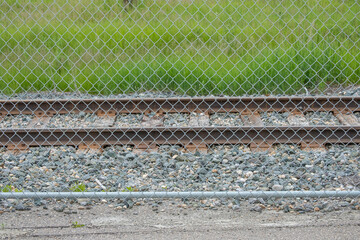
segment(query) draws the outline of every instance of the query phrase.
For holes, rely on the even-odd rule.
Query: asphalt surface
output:
[[[324,213],[320,212],[307,213],[303,214],[278,212],[271,210],[265,210],[260,213],[241,208],[237,211],[225,208],[214,210],[209,210],[186,208],[182,208],[178,206],[160,206],[159,211],[154,212],[150,205],[140,206],[124,210],[115,210],[105,205],[100,205],[88,210],[79,211],[75,214],[66,214],[62,212],[56,212],[50,209],[34,208],[30,211],[18,212],[6,212],[0,215],[0,239],[222,239],[347,239],[360,239],[360,211],[352,210],[344,210]]]

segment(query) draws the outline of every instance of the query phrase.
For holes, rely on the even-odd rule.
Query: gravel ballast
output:
[[[55,115],[51,117],[49,123],[44,127],[57,128],[79,128],[94,127],[98,127],[103,125],[102,120],[103,119],[95,114],[92,114],[83,112],[79,112],[81,113],[75,114],[74,113],[59,115]]]
[[[1,161],[4,165],[1,174],[1,184],[14,186],[25,191],[65,191],[70,189],[75,182],[80,182],[84,183],[88,191],[102,190],[96,180],[97,178],[108,191],[120,191],[130,187],[136,188],[140,191],[160,191],[166,189],[170,191],[229,191],[233,190],[242,191],[258,190],[263,191],[273,190],[274,185],[282,185],[284,190],[351,190],[358,189],[360,181],[358,161],[360,154],[360,148],[356,146],[350,147],[334,146],[325,152],[316,151],[312,152],[304,151],[295,146],[281,145],[272,152],[251,152],[243,146],[225,147],[215,148],[207,154],[193,153],[187,152],[176,146],[161,146],[159,152],[135,154],[131,148],[117,147],[105,149],[103,153],[80,153],[71,147],[41,148],[33,148],[28,152],[15,155],[7,152],[1,154]]]
[[[106,98],[104,99],[129,98],[162,98],[183,97],[189,97],[188,95],[175,93],[176,92],[157,92],[147,91],[139,93],[125,94],[120,94],[100,95],[84,93],[76,92],[55,92],[57,91],[51,92],[44,91],[42,92],[30,92],[18,93],[10,95],[0,94],[0,99],[8,100],[9,99],[19,99],[17,100],[24,99],[101,99]]]
[[[310,125],[341,125],[341,124],[338,119],[334,116],[332,112],[309,112],[305,114],[305,118],[310,122]]]
[[[0,93],[0,99],[6,100],[11,99],[75,99],[99,99],[106,98],[110,99],[117,98],[159,98],[188,97],[192,97],[189,95],[176,93],[171,91],[165,92],[146,91],[137,93],[127,94],[119,94],[101,95],[91,94],[80,92],[68,92],[46,91],[41,92],[28,92],[20,93],[6,94]],[[345,88],[340,86],[334,88],[330,88],[326,90],[321,92],[317,91],[311,92],[307,90],[305,93],[295,94],[292,96],[313,96],[315,93],[319,96],[329,96],[333,95],[344,96],[360,96],[360,87],[353,85]],[[264,95],[258,94],[244,94],[243,97],[264,97]],[[218,95],[207,95],[207,97],[235,97],[233,96],[228,96],[222,94]],[[276,96],[285,96],[287,95],[277,94]],[[201,94],[196,95],[201,97]]]
[[[360,123],[360,112],[355,112],[354,114],[357,118]]]
[[[129,147],[110,147],[105,149],[103,153],[89,152],[81,152],[71,147],[39,148],[32,148],[27,152],[16,154],[2,151],[0,161],[1,169],[0,180],[2,188],[8,186],[14,191],[39,191],[43,192],[76,191],[204,191],[322,191],[344,191],[359,190],[360,186],[359,164],[360,150],[359,146],[349,146],[335,145],[330,147],[325,151],[304,151],[293,145],[280,145],[269,152],[252,152],[245,146],[220,146],[214,147],[206,154],[187,152],[178,146],[161,146],[157,152],[138,154]],[[218,204],[234,205],[233,200],[203,200],[203,206]],[[283,199],[278,201],[270,200],[278,207],[284,207],[296,200],[288,199]],[[310,200],[306,202],[313,202],[312,211],[319,202]],[[352,200],[342,205],[350,206],[351,201],[354,205],[357,201]],[[303,206],[304,202],[299,200],[299,205]],[[325,205],[321,205],[321,209],[326,209]],[[255,205],[259,200],[252,200]],[[301,211],[306,211],[306,207],[303,207]],[[263,211],[257,208],[253,211]]]
[[[103,127],[113,126],[118,127],[137,127],[148,126],[144,123],[152,118],[156,117],[156,113],[138,114],[127,114],[123,113],[119,114],[112,120],[111,118],[104,121],[104,118],[91,113],[79,112],[81,113],[57,114],[52,116],[48,122],[44,122],[40,119],[31,127],[70,128]],[[158,117],[157,126],[174,127],[209,126],[244,126],[240,113],[214,113],[207,116],[201,113],[166,113]],[[307,126],[322,125],[332,126],[341,124],[332,112],[309,112],[304,114],[304,120],[298,121],[298,124]],[[30,127],[30,122],[37,119],[32,115],[6,115],[0,123],[0,128],[23,128]],[[261,119],[265,126],[288,126],[293,125],[289,120],[290,113],[286,112],[282,113],[278,112],[265,112],[260,114]],[[196,121],[202,118],[208,121]],[[355,113],[359,119],[359,113]],[[149,123],[149,126],[155,126]]]
[[[323,125],[327,125],[332,126],[337,125],[341,125],[341,124],[337,118],[336,118],[332,112],[308,112],[304,114],[304,119],[298,123],[306,126]],[[261,118],[265,125],[268,126],[287,126],[292,125],[289,121],[289,119],[290,113],[288,112],[281,113],[277,112],[264,112],[266,113],[261,113]],[[294,115],[293,116],[294,118],[299,117],[300,119],[300,116]]]
[[[2,120],[0,117],[0,128],[26,128],[34,118],[34,116],[32,115],[25,115],[19,114],[21,115],[8,115],[4,117],[3,118]]]
[[[241,119],[241,115],[238,113],[215,113],[210,115],[210,125],[213,126],[242,126],[244,125]]]
[[[289,117],[290,113],[286,112],[285,113],[273,112],[265,112],[260,114],[262,120],[266,126],[286,126],[290,125],[287,119]]]
[[[190,120],[190,114],[184,113],[167,113],[169,114],[164,114],[163,121],[164,126],[173,127],[185,127],[189,126]]]
[[[0,149],[0,188],[15,191],[47,192],[74,191],[182,191],[332,191],[348,191],[359,190],[360,186],[359,162],[360,158],[360,146],[330,145],[326,151],[305,151],[294,145],[280,145],[267,152],[253,152],[246,146],[241,145],[235,146],[226,145],[213,147],[206,153],[190,153],[177,146],[161,146],[157,152],[147,153],[139,153],[131,147],[121,146],[108,147],[102,152],[82,152],[72,147],[47,147],[33,148],[25,152],[16,153]],[[55,211],[70,214],[79,210],[89,209],[95,204],[106,204],[116,210],[123,210],[138,205],[150,204],[155,212],[159,211],[162,200],[146,201],[148,200],[126,199],[112,200],[90,199],[66,200],[58,201],[46,199],[33,201],[8,199],[0,201],[0,214],[5,211],[27,211],[35,205],[45,209],[49,208]],[[293,199],[250,199],[246,201],[251,211],[258,212],[268,209],[280,210],[287,212],[335,211],[345,208],[360,210],[359,198],[325,199],[306,198],[302,199]],[[103,119],[95,114],[84,113],[72,114],[56,115],[43,125],[56,128],[65,127],[104,127]],[[227,207],[235,211],[243,207],[244,201],[232,199],[207,199],[193,200],[168,200],[180,208],[192,207],[215,210],[221,207]],[[194,113],[164,113],[161,120],[164,127],[190,127],[193,119],[201,116]],[[154,113],[148,114],[120,114],[115,117],[114,127],[144,127],[144,119],[154,117]],[[243,126],[241,115],[234,113],[217,113],[209,115],[208,126]],[[93,98],[103,98],[103,96],[69,93],[51,93],[47,95],[34,93],[35,94],[19,94],[11,99],[25,99],[46,98],[50,99]],[[3,116],[0,128],[27,128],[35,120],[33,115],[18,115],[16,116]],[[310,125],[342,125],[332,113],[317,112],[304,114]],[[288,113],[280,113],[275,112],[260,114],[265,126],[289,126]],[[184,96],[171,93],[161,94],[149,92],[141,94],[106,96],[110,98],[119,97],[123,98],[130,97],[177,97]],[[350,90],[343,95],[358,95],[358,90]],[[355,114],[360,120],[360,113]]]
[[[141,127],[142,120],[144,116],[143,114],[118,114],[116,118],[115,125],[117,127]]]

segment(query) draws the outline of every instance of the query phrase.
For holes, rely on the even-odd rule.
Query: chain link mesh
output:
[[[26,91],[74,91],[103,94],[131,93],[145,91],[170,91],[191,95],[222,95],[235,96],[247,94],[293,94],[320,93],[326,90],[337,90],[342,87],[359,84],[359,50],[358,31],[360,7],[358,1],[305,1],[127,1],[85,1],[71,0],[45,1],[5,0],[0,5],[1,22],[0,49],[1,74],[0,79],[1,92],[10,95]]]
[[[124,1],[112,0],[5,0],[0,2],[0,138],[2,146],[0,157],[0,199],[34,199],[36,205],[45,205],[57,199],[77,198],[82,207],[109,197],[121,208],[133,207],[135,198],[178,198],[187,203],[192,198],[219,198],[220,200],[202,200],[198,206],[212,208],[223,204],[235,209],[239,199],[250,198],[251,204],[257,204],[257,210],[271,207],[288,211],[317,211],[336,206],[341,199],[347,199],[347,207],[359,210],[359,128],[360,58],[359,49],[360,3],[354,0],[229,1],[175,0]],[[328,205],[317,202],[318,196],[332,199]],[[19,206],[5,200],[1,203],[5,208]],[[298,203],[288,203],[287,198],[297,198]]]

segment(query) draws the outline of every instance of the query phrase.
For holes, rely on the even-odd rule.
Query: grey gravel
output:
[[[286,113],[272,112],[265,112],[260,114],[262,120],[266,126],[285,126],[290,125],[287,119],[290,114],[291,113],[285,112]]]
[[[23,128],[27,127],[34,118],[34,116],[30,115],[24,115],[20,114],[22,115],[7,115],[0,121],[0,128]]]
[[[238,113],[215,113],[210,115],[210,125],[213,126],[240,126],[244,125],[241,119],[241,115]]]
[[[19,204],[15,206],[15,210],[20,211],[27,211],[31,210],[31,208],[22,204],[23,203],[19,203]]]
[[[144,114],[118,114],[116,118],[115,125],[117,127],[140,127],[144,116]]]
[[[337,118],[330,112],[307,112],[305,115],[306,119],[310,122],[310,125],[341,125],[341,124]]]
[[[356,96],[360,95],[360,87],[358,86],[351,86],[344,90],[339,92],[339,95],[350,96]]]
[[[58,115],[55,115],[52,117],[47,125],[47,127],[54,128],[75,128],[96,127],[104,125],[102,124],[103,118],[98,116],[95,114],[94,114],[82,112],[78,113],[74,113]]]
[[[55,205],[53,209],[57,212],[63,212],[66,208],[67,206],[64,204],[58,204],[60,205]]]
[[[187,97],[192,97],[189,95],[176,93],[170,91],[166,92],[162,91],[160,92],[148,91],[136,93],[126,94],[120,94],[100,95],[84,93],[76,92],[66,92],[46,91],[41,92],[32,92],[16,93],[9,95],[0,93],[0,99],[4,100],[13,99],[70,99],[74,98],[83,99],[92,99],[115,98],[154,98]],[[311,96],[315,94],[320,96],[323,95],[355,96],[360,95],[360,86],[351,85],[346,87],[340,86],[329,87],[327,90],[321,92],[315,89],[307,89],[305,88],[298,93],[293,94],[293,96]],[[241,96],[248,97],[260,97],[265,95],[259,94],[245,94]],[[207,95],[207,97],[234,97],[233,95],[229,96],[221,94],[216,95]],[[272,96],[287,96],[284,94],[278,94]],[[201,96],[201,94],[197,94],[197,96]]]
[[[189,126],[190,120],[190,114],[184,113],[167,113],[169,114],[164,114],[164,126],[175,127],[185,127]]]
[[[78,113],[62,114],[55,115],[50,118],[49,122],[42,122],[40,118],[35,122],[36,118],[32,115],[13,115],[5,116],[0,123],[0,128],[23,128],[30,127],[30,123],[33,122],[33,127],[68,128],[103,127],[110,127],[114,125],[116,127],[149,127],[154,126],[179,127],[202,126],[244,126],[240,113],[216,113],[212,114],[208,117],[201,113],[167,113],[160,117],[159,116],[155,122],[144,123],[148,120],[152,118],[156,115],[155,113],[139,114],[119,114],[113,119],[106,120],[102,117],[100,117],[95,114],[82,112]],[[306,121],[310,122],[303,124],[318,125],[342,125],[332,112],[309,112],[305,114]],[[290,125],[288,118],[291,113],[266,112],[261,114],[261,121],[267,126],[286,126]],[[358,112],[354,114],[360,119]]]
[[[32,92],[18,93],[10,95],[2,94],[0,92],[0,99],[6,100],[11,99],[98,99],[109,98],[107,99],[114,98],[152,98],[156,97],[159,98],[182,97],[186,97],[189,95],[174,93],[176,92],[155,92],[147,91],[139,93],[125,94],[120,94],[100,95],[84,93],[76,92],[47,92]]]
[[[280,191],[283,190],[283,186],[278,184],[274,184],[272,187],[272,190],[276,191]]]
[[[354,112],[354,114],[357,118],[360,123],[360,112]]]
[[[255,191],[268,191],[283,188],[279,191],[296,190],[359,190],[360,186],[359,162],[360,158],[360,146],[346,146],[336,145],[329,147],[326,152],[314,151],[304,151],[293,145],[281,145],[271,152],[252,152],[245,146],[215,146],[206,154],[190,153],[177,146],[161,146],[159,152],[138,154],[129,147],[116,147],[106,148],[103,153],[89,152],[81,152],[71,147],[33,148],[29,151],[15,154],[0,149],[0,165],[5,165],[0,170],[0,188],[9,185],[21,191],[70,191],[80,184],[84,184],[86,191],[104,191],[96,182],[96,178],[106,187],[106,191]],[[249,204],[254,205],[254,210],[264,209],[262,205],[286,212],[335,211],[343,208],[360,209],[359,199],[348,199],[286,199],[249,201]],[[45,209],[51,204],[56,204],[56,207],[48,207],[56,211],[74,213],[70,206],[76,204],[84,209],[95,203],[109,204],[112,208],[121,210],[148,203],[143,200],[130,201],[126,200],[90,200],[86,202],[41,200],[44,203],[37,203]],[[197,201],[173,200],[180,208],[193,207],[217,210],[220,206],[226,206],[235,211],[243,206],[234,200],[212,199],[205,199]],[[54,127],[69,126],[95,126],[99,120],[96,115],[82,113],[81,116],[70,115],[55,116],[50,122]],[[12,95],[12,99],[35,98],[63,99],[78,98],[94,98],[93,95],[67,93],[31,94]],[[16,116],[5,116],[0,123],[0,128],[23,128],[33,121],[33,117],[29,115],[20,115]],[[312,125],[340,125],[339,121],[332,114],[320,113],[312,113],[305,115]],[[210,125],[218,124],[228,126],[243,123],[237,114],[211,114]],[[189,126],[190,114],[164,114],[164,126]],[[9,200],[0,200],[0,211],[11,211],[31,208],[31,201],[25,200],[18,202]],[[143,114],[118,115],[116,126],[141,125]],[[280,126],[286,123],[286,116],[278,113],[273,113],[262,117],[265,124]],[[144,94],[124,95],[117,95],[117,97],[175,97],[182,96],[171,93],[162,95],[157,93],[149,92]],[[358,95],[360,91],[350,90],[343,95]],[[156,203],[153,211],[159,211],[161,204]],[[9,96],[1,96],[3,100]],[[360,113],[355,114],[360,119]]]
[[[78,184],[84,184],[87,191],[98,191],[102,190],[96,182],[97,178],[108,191],[126,191],[130,188],[140,191],[242,191],[256,190],[260,191],[277,190],[355,190],[360,188],[360,174],[358,162],[360,155],[360,148],[356,146],[333,146],[325,152],[316,151],[310,152],[304,151],[293,145],[280,145],[272,152],[251,152],[242,146],[230,146],[216,147],[207,154],[185,152],[182,148],[174,146],[161,146],[158,152],[135,154],[130,148],[120,147],[107,148],[103,153],[82,153],[71,147],[43,148],[33,148],[28,152],[15,155],[8,153],[1,153],[1,158],[5,163],[0,175],[0,186],[10,185],[25,191],[68,191]]]
[[[336,118],[332,112],[309,112],[305,113],[305,120],[311,125],[341,125],[340,121]],[[288,112],[281,113],[277,112],[264,112],[266,113],[261,113],[261,118],[265,125],[268,126],[286,126],[291,125],[288,120],[290,113]],[[307,125],[306,121],[305,123],[304,121],[303,125]]]
[[[257,205],[253,207],[249,210],[251,211],[260,212],[262,212],[263,208],[259,205]]]

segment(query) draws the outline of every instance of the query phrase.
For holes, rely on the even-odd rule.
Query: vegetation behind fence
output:
[[[26,91],[75,91],[105,94],[126,93],[157,90],[169,90],[192,95],[222,94],[231,95],[256,94],[287,94],[322,91],[329,87],[359,84],[360,70],[359,38],[360,14],[360,4],[356,0],[342,1],[338,0],[248,1],[158,0],[133,2],[133,6],[114,0],[67,0],[44,0],[5,0],[0,3],[0,88],[2,93],[9,94]]]

